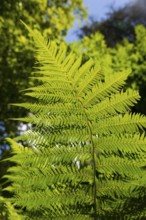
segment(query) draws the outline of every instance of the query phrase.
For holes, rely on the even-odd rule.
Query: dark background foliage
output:
[[[109,11],[104,19],[100,21],[96,20],[94,17],[90,17],[90,20],[89,25],[84,25],[78,33],[78,34],[81,39],[84,35],[89,36],[94,33],[98,31],[102,33],[104,36],[108,47],[114,47],[118,44],[116,43],[121,43],[123,42],[123,38],[125,38],[131,42],[135,41],[135,36],[134,27],[139,24],[144,24],[142,25],[146,26],[146,12],[145,14],[146,8],[146,1],[144,0],[138,0],[133,3],[130,3],[120,8],[115,8],[111,6],[109,9]]]

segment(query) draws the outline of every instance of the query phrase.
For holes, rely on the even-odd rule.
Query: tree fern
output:
[[[65,220],[96,219],[146,219],[146,209],[143,204],[146,197],[145,190],[146,140],[142,130],[146,125],[146,119],[143,115],[130,114],[130,109],[140,98],[138,92],[130,90],[122,91],[122,87],[129,74],[129,70],[109,76],[101,71],[100,66],[96,65],[91,59],[82,65],[82,61],[81,57],[76,57],[73,53],[67,54],[67,48],[63,45],[58,46],[53,42],[47,43],[39,33],[31,30],[27,27],[33,37],[36,47],[36,58],[38,62],[35,72],[38,76],[34,78],[42,82],[38,86],[26,90],[25,94],[33,98],[34,102],[15,104],[16,106],[25,108],[31,112],[28,117],[16,119],[33,124],[31,129],[13,140],[7,139],[11,143],[13,155],[8,159],[17,165],[10,168],[6,176],[12,184],[4,190],[10,190],[15,196],[10,200],[15,206],[19,207],[27,213],[26,219],[61,219]],[[141,206],[139,203],[140,198],[142,202]],[[20,144],[24,143],[25,147]]]

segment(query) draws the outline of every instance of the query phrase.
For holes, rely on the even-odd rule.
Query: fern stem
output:
[[[92,131],[88,120],[88,124],[90,135],[90,140],[92,148],[92,152],[93,164],[93,174],[94,178],[93,183],[93,189],[94,203],[94,219],[96,220],[97,209],[96,194],[96,166],[95,159],[95,155],[94,151],[95,153],[95,148],[94,143],[92,137]]]
[[[94,206],[94,220],[96,220],[97,210],[96,194],[96,167],[95,156],[95,152],[94,154],[95,150],[95,147],[94,142],[92,136],[92,130],[90,124],[91,123],[89,118],[88,117],[87,112],[86,114],[85,108],[81,101],[78,99],[80,104],[81,104],[82,107],[84,111],[86,119],[87,119],[87,126],[89,130],[90,138],[89,138],[90,140],[92,152],[91,151],[92,155],[93,169],[93,177],[94,175],[93,184],[93,191],[94,203],[93,208]]]
[[[77,94],[76,90],[73,85],[71,81],[68,77],[66,73],[67,82],[68,80],[69,82],[69,83],[73,90],[73,92],[75,96],[77,101],[80,105],[83,110],[83,111],[85,115],[85,117],[87,121],[87,126],[89,130],[89,140],[91,141],[89,141],[91,144],[92,151],[93,167],[93,177],[94,175],[93,184],[93,188],[94,206],[93,204],[94,213],[93,218],[94,216],[94,220],[96,220],[97,210],[96,194],[96,170],[95,155],[94,153],[95,149],[94,142],[92,138],[92,130],[90,124],[91,123],[89,117],[88,119],[88,114],[86,113],[86,109],[85,107],[79,98]]]

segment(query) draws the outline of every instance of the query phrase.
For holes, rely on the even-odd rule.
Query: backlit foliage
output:
[[[146,174],[145,170],[146,160],[146,139],[143,132],[143,128],[146,127],[146,118],[142,115],[130,113],[130,109],[140,98],[137,91],[129,90],[121,90],[130,72],[127,70],[109,75],[101,71],[101,67],[90,59],[82,65],[82,56],[77,57],[72,53],[66,54],[67,47],[61,44],[58,48],[53,41],[46,42],[39,32],[31,30],[27,27],[33,37],[36,47],[36,51],[37,67],[34,73],[38,75],[35,79],[41,81],[40,85],[32,88],[26,89],[25,95],[33,97],[35,101],[17,104],[15,105],[27,109],[31,114],[27,117],[17,119],[32,124],[32,129],[17,137],[13,140],[7,139],[11,143],[13,156],[8,160],[17,164],[10,168],[6,177],[12,183],[4,190],[8,190],[15,195],[10,200],[13,205],[22,209],[26,216],[26,219],[41,219],[70,220],[89,219],[93,220],[102,219],[108,220],[115,219],[143,219],[146,215],[146,209],[144,204],[145,198],[145,190]]]

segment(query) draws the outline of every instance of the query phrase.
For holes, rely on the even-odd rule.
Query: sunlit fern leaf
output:
[[[3,219],[12,220],[21,220],[25,218],[25,217],[22,216],[18,214],[16,210],[12,204],[10,203],[9,199],[5,199],[2,197],[0,197],[0,219],[5,220]]]
[[[102,72],[100,66],[94,63],[92,59],[81,65],[82,61],[81,57],[77,57],[72,53],[66,54],[67,48],[63,44],[58,47],[54,42],[47,43],[39,33],[31,30],[27,27],[34,39],[36,50],[37,67],[35,73],[38,75],[34,78],[40,81],[40,85],[26,90],[24,94],[34,98],[34,101],[25,103],[15,104],[16,106],[25,108],[32,113],[24,118],[16,119],[32,124],[32,129],[17,137],[13,140],[7,140],[11,143],[13,155],[9,160],[17,165],[10,168],[6,176],[12,184],[5,189],[14,193],[14,197],[11,199],[13,204],[23,209],[27,214],[27,219],[58,219],[63,220],[67,219],[72,220],[89,219],[93,220],[102,219],[108,220],[115,219],[130,219],[130,214],[134,220],[142,217],[144,208],[139,212],[138,198],[142,197],[142,202],[146,196],[146,193],[141,194],[141,190],[146,188],[145,186],[146,142],[144,134],[140,134],[146,126],[146,117],[138,114],[131,114],[130,109],[140,98],[138,92],[131,90],[123,91],[121,90],[130,71],[128,70],[108,76]],[[134,200],[135,217],[133,217],[131,201]],[[19,145],[23,143],[25,147]]]

